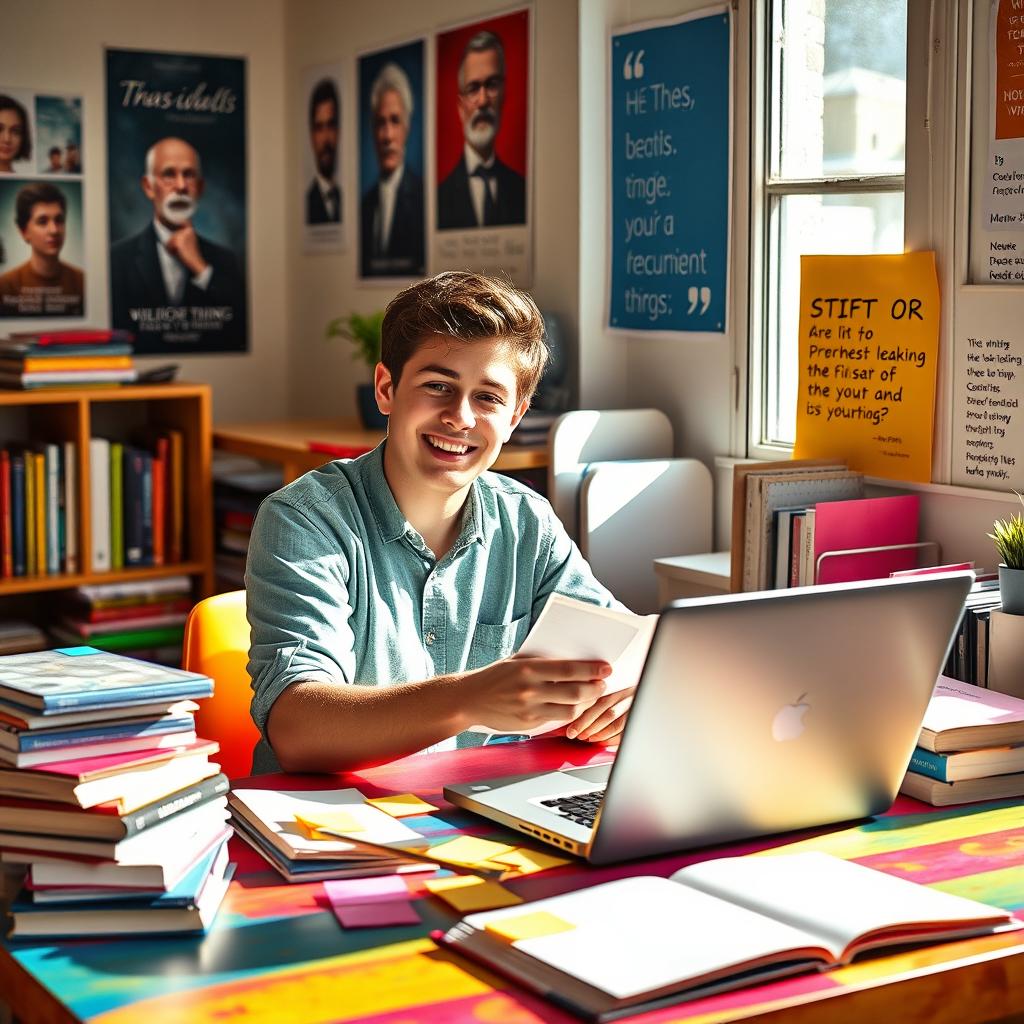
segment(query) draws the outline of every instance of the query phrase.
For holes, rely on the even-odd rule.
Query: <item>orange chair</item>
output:
[[[196,717],[196,728],[200,737],[218,741],[221,751],[216,758],[230,779],[248,776],[252,773],[252,755],[259,733],[249,714],[251,692],[247,666],[249,642],[249,627],[246,617],[245,590],[212,595],[193,606],[186,624],[183,645],[183,668],[209,676],[214,682],[214,697],[201,701]]]

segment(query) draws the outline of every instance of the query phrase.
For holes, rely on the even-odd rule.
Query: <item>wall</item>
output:
[[[215,419],[220,421],[282,416],[287,412],[287,298],[283,285],[280,239],[284,236],[286,150],[280,143],[285,108],[281,85],[285,76],[285,0],[181,0],[170,9],[107,0],[73,3],[56,0],[36,0],[6,6],[0,44],[0,84],[83,96],[83,151],[88,321],[95,326],[109,325],[104,46],[248,56],[248,79],[250,351],[245,355],[178,356],[181,379],[208,383],[213,387]],[[168,357],[139,358],[140,367],[169,362]]]
[[[288,7],[286,120],[288,230],[286,235],[291,296],[288,330],[291,346],[290,406],[293,415],[320,416],[354,414],[353,383],[370,380],[370,371],[351,359],[351,347],[345,339],[324,340],[325,324],[336,316],[382,309],[398,289],[394,284],[357,283],[358,170],[352,141],[355,136],[356,54],[407,41],[458,23],[517,8],[506,0],[450,0],[442,5],[399,0],[386,4],[341,4],[327,0],[312,0]],[[571,346],[578,334],[579,259],[577,108],[577,0],[545,0],[534,7],[534,166],[534,270],[531,291],[543,310],[558,314]],[[304,254],[297,212],[304,185],[296,155],[309,145],[304,113],[303,71],[307,66],[341,59],[346,62],[342,137],[343,215],[348,234],[348,250],[339,254]],[[428,44],[428,81],[433,59]]]

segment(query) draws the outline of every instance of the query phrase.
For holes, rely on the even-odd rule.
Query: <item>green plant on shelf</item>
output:
[[[1000,559],[1008,568],[1017,569],[1024,569],[1024,519],[1020,512],[1016,512],[1006,520],[995,520],[993,527],[994,532],[987,535],[994,541]],[[1018,492],[1014,492],[1023,505],[1024,497]]]
[[[384,311],[367,314],[352,313],[347,316],[335,318],[328,323],[325,334],[326,338],[344,337],[354,344],[353,358],[360,360],[373,369],[380,360],[381,344],[381,330]]]

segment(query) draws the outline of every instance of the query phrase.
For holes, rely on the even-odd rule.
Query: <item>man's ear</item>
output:
[[[144,174],[141,178],[141,186],[144,193],[148,199],[152,201],[155,197],[155,191],[148,174]]]
[[[515,428],[518,424],[529,407],[530,403],[530,398],[523,398],[517,406],[512,418],[510,426],[504,437],[503,443],[507,442]]]
[[[391,373],[383,363],[377,362],[374,373],[374,380],[375,398],[380,412],[384,415],[390,415],[394,392],[394,384]]]

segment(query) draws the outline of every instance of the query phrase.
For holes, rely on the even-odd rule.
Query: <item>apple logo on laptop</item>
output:
[[[782,742],[796,739],[803,733],[805,726],[803,719],[804,714],[809,710],[810,706],[804,699],[807,695],[806,691],[798,697],[796,701],[781,708],[774,717],[772,724],[772,735],[774,740]]]

